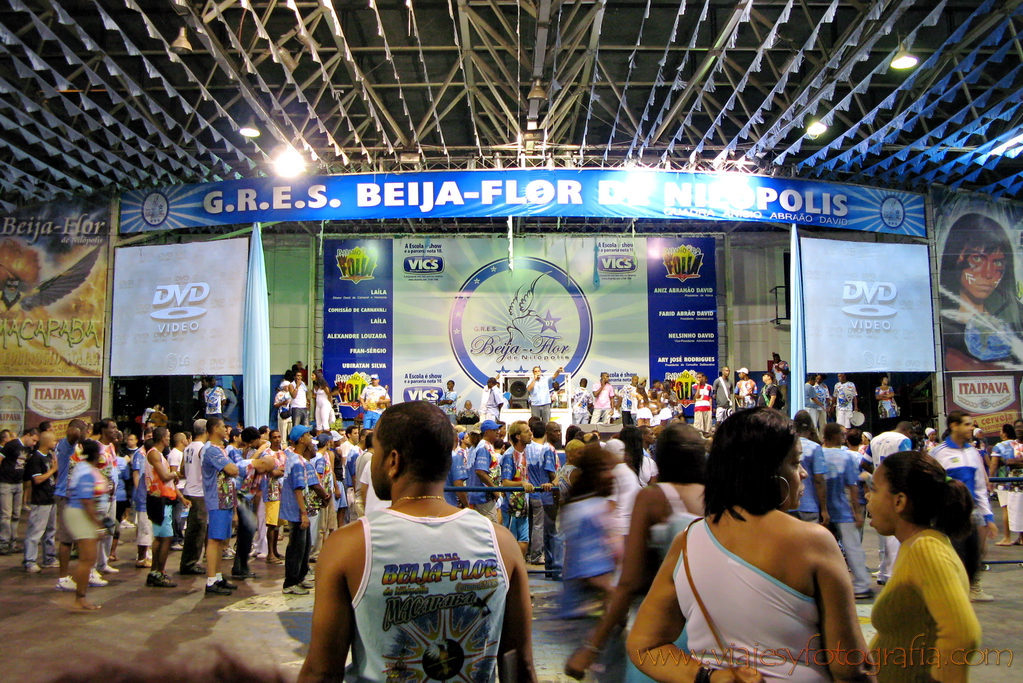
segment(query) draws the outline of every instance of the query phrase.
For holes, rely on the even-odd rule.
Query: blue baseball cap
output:
[[[289,441],[296,442],[300,440],[304,435],[312,430],[312,428],[306,425],[296,425],[289,431]]]
[[[481,433],[492,430],[498,431],[501,425],[496,422],[492,420],[486,420],[480,424],[480,429]]]

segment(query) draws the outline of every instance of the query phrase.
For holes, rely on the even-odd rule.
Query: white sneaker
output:
[[[60,577],[56,584],[55,589],[59,591],[72,592],[76,592],[76,584],[71,576],[67,576],[65,577]]]
[[[984,592],[980,586],[971,586],[970,597],[971,602],[989,602],[995,599],[993,596]]]
[[[99,568],[99,572],[106,574],[110,574],[119,573],[120,570],[114,567],[109,565]]]
[[[285,594],[298,595],[307,595],[310,593],[309,589],[304,588],[301,584],[297,584],[284,588],[282,592]]]
[[[109,582],[103,578],[95,568],[93,568],[90,573],[89,585],[92,587],[101,587],[108,586]]]
[[[235,550],[229,547],[223,550],[222,555],[222,559],[233,559],[235,556]]]
[[[131,529],[136,528],[135,524],[125,519],[120,523],[120,527],[123,529]]]
[[[40,566],[36,563],[32,563],[25,565],[25,571],[28,573],[37,573],[41,572]]]

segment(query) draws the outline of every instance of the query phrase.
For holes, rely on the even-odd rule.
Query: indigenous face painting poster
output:
[[[107,282],[107,253],[110,225],[109,205],[80,200],[69,200],[19,209],[0,216],[0,365],[5,376],[58,377],[98,377],[102,376]]]
[[[937,193],[934,204],[935,226],[938,247],[941,332],[945,354],[944,365],[947,372],[1023,370],[1023,286],[1020,241],[1023,228],[1023,205],[980,200],[976,197]]]
[[[684,407],[692,404],[685,392],[699,371],[712,376],[717,363],[716,287],[714,238],[635,238],[628,236],[517,238],[510,247],[507,239],[426,237],[398,239],[325,240],[324,369],[329,381],[341,383],[345,418],[354,414],[361,391],[376,373],[395,402],[414,400],[442,401],[448,380],[454,381],[460,409],[469,401],[478,410],[488,377],[528,376],[536,365],[547,373],[563,367],[573,392],[585,378],[591,392],[605,371],[616,390],[636,375],[647,380],[646,388],[667,380]]]

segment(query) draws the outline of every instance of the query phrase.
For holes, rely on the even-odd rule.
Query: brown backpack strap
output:
[[[705,620],[719,647],[722,654],[727,651],[719,632],[708,611],[695,585],[690,569],[688,557],[688,534],[693,525],[705,518],[699,518],[690,523],[683,533],[682,538],[682,554],[684,566],[690,588]]]

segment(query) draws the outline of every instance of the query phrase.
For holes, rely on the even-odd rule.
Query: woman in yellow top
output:
[[[964,484],[948,477],[940,464],[931,456],[915,451],[905,451],[887,457],[873,475],[872,489],[867,495],[871,524],[881,535],[897,537],[901,544],[891,577],[874,603],[871,620],[878,633],[870,647],[878,665],[878,683],[926,682],[957,683],[968,681],[968,653],[980,644],[981,630],[969,598],[970,580],[949,539],[967,535],[971,528],[972,496]]]

